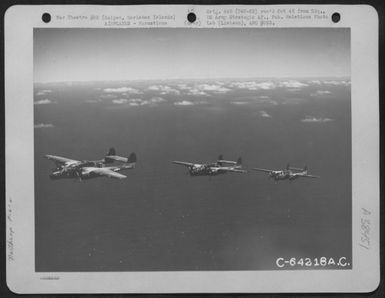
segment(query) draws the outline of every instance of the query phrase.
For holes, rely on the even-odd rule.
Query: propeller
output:
[[[194,167],[195,166],[189,166],[188,168],[188,172],[187,170],[186,175],[190,175]]]
[[[79,178],[79,181],[82,181],[82,172],[81,168],[77,168],[73,171],[75,172],[75,176]]]

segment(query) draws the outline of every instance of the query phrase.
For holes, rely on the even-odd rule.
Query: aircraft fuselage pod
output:
[[[242,173],[246,173],[246,171],[242,169],[242,160],[240,156],[237,161],[233,161],[223,160],[223,156],[220,155],[217,161],[212,163],[199,164],[181,161],[173,161],[174,164],[181,165],[187,167],[189,176],[215,176],[229,172]],[[223,164],[228,164],[226,166]]]
[[[225,174],[227,171],[224,170],[214,166],[208,165],[196,165],[189,167],[189,172],[190,176],[214,176],[222,174]]]
[[[270,178],[274,179],[274,181],[287,180],[291,181],[302,177],[305,178],[319,178],[319,176],[309,175],[308,172],[307,167],[306,165],[303,169],[297,168],[293,168],[289,166],[289,163],[286,168],[287,169],[281,170],[272,170],[261,168],[253,168],[253,170],[266,173],[269,177]]]
[[[136,153],[131,153],[129,157],[124,157],[116,155],[115,148],[111,148],[104,159],[89,161],[85,160],[81,161],[71,159],[59,156],[51,155],[46,155],[45,157],[55,162],[56,168],[49,176],[52,180],[71,178],[77,178],[81,180],[99,177],[106,177],[120,179],[126,178],[126,176],[119,173],[120,171],[134,168],[136,161]],[[106,166],[106,164],[111,164],[116,161],[120,163],[118,166]]]
[[[269,176],[275,180],[275,181],[284,180],[290,179],[290,172],[285,170],[281,170],[283,171],[271,171],[269,174]]]

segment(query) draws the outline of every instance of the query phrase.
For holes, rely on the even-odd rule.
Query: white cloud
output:
[[[194,105],[194,103],[190,101],[185,100],[178,102],[174,102],[174,105],[181,106],[190,106]]]
[[[176,89],[166,85],[153,85],[148,87],[148,90],[155,91],[157,91],[164,95],[168,94],[179,95],[180,93],[180,91]]]
[[[318,96],[327,95],[331,94],[331,92],[327,90],[317,90],[316,92],[311,94],[311,96]]]
[[[261,117],[266,118],[271,118],[272,116],[265,111],[260,111],[259,113]]]
[[[310,123],[322,123],[329,122],[333,121],[333,119],[327,118],[318,118],[311,116],[306,116],[305,118],[301,120],[301,122]]]
[[[51,100],[47,99],[44,99],[36,101],[33,103],[36,105],[50,104],[53,103]]]
[[[42,96],[52,92],[52,90],[44,89],[43,90],[39,90],[36,94],[38,96]]]
[[[34,127],[35,129],[46,128],[52,128],[55,126],[52,124],[45,124],[41,123],[39,124],[35,124]]]
[[[199,90],[206,92],[223,93],[225,93],[231,91],[231,89],[223,87],[221,84],[200,84],[195,87]]]
[[[249,103],[250,102],[240,101],[233,101],[235,102],[231,102],[231,104],[238,105],[244,105]]]
[[[191,87],[184,83],[181,83],[177,85],[178,89],[183,90],[189,90]]]
[[[142,99],[138,98],[131,98],[133,99],[129,99],[128,102],[133,103],[139,103],[143,101]]]
[[[274,100],[270,99],[270,97],[268,96],[257,96],[256,101],[261,104],[265,104],[278,105],[278,102]]]
[[[148,100],[144,100],[140,98],[124,99],[120,99],[112,100],[112,103],[117,104],[127,104],[130,106],[140,106],[149,105],[154,106],[158,104],[158,103],[165,102],[165,99],[164,99],[160,97],[154,97]]]
[[[339,85],[347,86],[350,85],[351,82],[347,80],[327,80],[322,82],[325,84],[330,85],[340,86]]]
[[[291,88],[293,90],[304,87],[308,86],[308,84],[295,80],[289,80],[287,81],[282,81],[278,82],[268,81],[263,82],[259,81],[248,81],[234,82],[230,84],[230,87],[234,87],[242,89],[255,90],[270,90],[279,87]]]
[[[210,96],[209,94],[203,91],[196,88],[190,88],[187,94],[189,95],[198,96]]]
[[[120,99],[116,99],[112,100],[112,103],[115,104],[124,104],[128,103],[128,99],[124,99],[122,98]]]
[[[200,105],[204,105],[209,103],[206,101],[192,101],[184,100],[182,101],[172,103],[177,106],[187,106]]]
[[[278,102],[274,100],[270,100],[269,103],[276,106],[277,104],[278,106]]]
[[[321,81],[319,80],[311,80],[306,82],[309,84],[321,85]]]
[[[278,101],[277,103],[276,101],[271,99],[269,96],[264,95],[258,96],[253,96],[248,96],[234,97],[230,104],[240,105],[245,104],[250,104],[254,105],[263,106],[278,105]]]
[[[210,93],[226,93],[230,91],[231,91],[231,89],[224,87],[224,83],[219,81],[214,84],[196,84],[192,86],[188,85],[189,84],[182,83],[177,85],[178,89],[185,92],[185,94],[195,96],[210,96]]]
[[[113,94],[101,94],[100,97],[102,99],[112,99],[117,98],[117,96]]]
[[[275,83],[270,81],[263,82],[247,81],[245,82],[234,82],[230,84],[230,87],[234,87],[242,89],[255,90],[268,90],[272,89],[276,87]]]
[[[281,87],[292,88],[300,88],[308,86],[308,84],[295,80],[291,80],[287,81],[283,81],[279,82],[279,86]]]
[[[109,93],[121,93],[138,94],[142,94],[142,92],[134,88],[130,87],[120,87],[118,88],[107,88],[103,90],[104,92]]]
[[[260,89],[267,90],[272,89],[276,87],[274,83],[272,82],[260,82],[262,83],[258,83],[257,86]]]

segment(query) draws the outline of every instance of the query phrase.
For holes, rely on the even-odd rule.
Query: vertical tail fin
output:
[[[307,172],[308,168],[306,164],[303,169],[304,172]]]
[[[286,167],[287,170],[290,170],[290,164],[288,163]]]
[[[108,156],[112,156],[116,155],[116,151],[115,148],[111,147],[106,155]]]
[[[223,163],[219,161],[222,160],[223,160],[223,156],[221,153],[218,157],[217,165],[218,164],[220,166],[224,165],[223,164]]]
[[[237,161],[236,165],[239,166],[243,165],[242,164],[242,159],[240,156],[237,160]]]
[[[114,162],[114,160],[108,157],[110,156],[114,156],[116,155],[116,151],[115,148],[111,147],[107,153],[104,159],[104,163],[109,164]]]
[[[135,153],[133,151],[128,158],[127,161],[127,163],[135,163],[137,161],[137,157]]]

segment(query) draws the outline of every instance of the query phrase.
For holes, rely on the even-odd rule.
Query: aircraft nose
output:
[[[49,175],[50,179],[57,179],[58,176],[54,173],[52,173]]]

